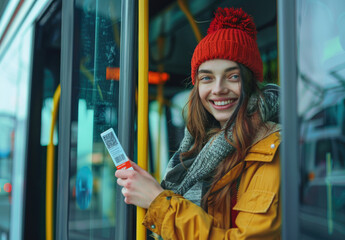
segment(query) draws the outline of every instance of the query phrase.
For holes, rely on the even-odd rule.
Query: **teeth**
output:
[[[214,101],[214,103],[215,105],[220,106],[227,105],[235,101],[233,100],[228,100],[226,101]]]

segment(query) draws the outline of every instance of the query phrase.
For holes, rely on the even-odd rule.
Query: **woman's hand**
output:
[[[138,166],[138,165],[131,161],[131,164],[134,170],[117,170],[114,175],[118,178],[117,181],[118,184],[123,187],[122,192],[125,198],[125,203],[129,204],[133,204],[140,207],[147,209],[150,205],[153,200],[164,190],[160,185],[149,173]]]

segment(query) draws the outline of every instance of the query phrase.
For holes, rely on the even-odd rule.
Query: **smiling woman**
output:
[[[190,94],[188,104],[187,125],[184,138],[178,150],[169,162],[166,173],[160,186],[151,175],[133,163],[134,171],[119,170],[114,174],[118,178],[117,183],[126,189],[122,193],[127,204],[133,204],[148,209],[143,223],[148,229],[166,239],[279,239],[281,222],[280,217],[280,162],[278,149],[280,140],[278,132],[281,126],[269,120],[278,113],[277,95],[272,96],[270,91],[260,90],[257,83],[263,80],[262,62],[256,41],[256,29],[252,18],[241,9],[219,8],[205,38],[196,46],[191,63],[191,78],[194,86]]]

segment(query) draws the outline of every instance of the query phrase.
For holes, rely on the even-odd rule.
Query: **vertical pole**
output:
[[[138,165],[147,171],[148,144],[148,0],[139,0],[138,13],[139,18],[138,19],[138,66],[139,70],[138,75]],[[141,223],[145,215],[145,210],[139,207],[137,209],[137,240],[141,240],[146,239],[146,230]]]
[[[298,162],[299,158],[298,139],[299,141],[297,110],[297,62],[296,53],[297,49],[296,42],[296,17],[295,0],[288,1],[284,0],[278,0],[278,36],[279,64],[279,75],[282,88],[282,94],[281,98],[282,102],[281,115],[283,130],[283,134],[281,158],[281,185],[282,207],[282,236],[284,240],[298,239],[299,233],[299,172]]]
[[[133,159],[134,153],[134,126],[135,104],[136,72],[136,62],[137,35],[136,0],[122,0],[121,15],[120,66],[119,97],[119,112],[118,133],[119,139],[127,155],[131,159]],[[124,204],[124,198],[121,193],[120,188],[117,189],[116,196],[116,234],[115,239],[135,239],[135,208],[131,205]]]
[[[74,28],[74,0],[62,0],[62,22],[61,45],[61,81],[60,79],[61,87],[61,94],[59,124],[60,124],[59,133],[58,165],[57,201],[56,232],[56,239],[68,239],[68,224],[69,184],[69,173],[70,151],[71,127],[72,84],[73,66],[73,60],[74,34],[73,36]]]

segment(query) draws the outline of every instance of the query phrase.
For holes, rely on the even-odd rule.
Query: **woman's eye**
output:
[[[240,76],[239,74],[234,74],[230,76],[229,75],[229,79],[233,81],[235,81],[239,80]]]
[[[208,76],[202,76],[201,78],[200,76],[200,81],[208,81],[212,79]]]

